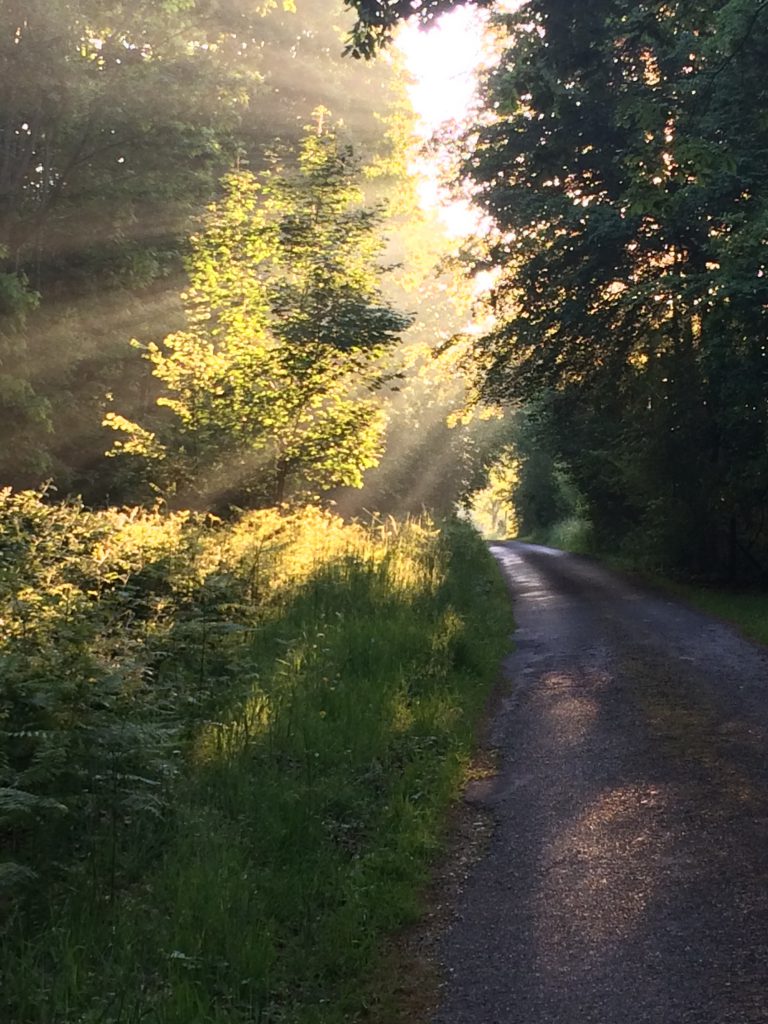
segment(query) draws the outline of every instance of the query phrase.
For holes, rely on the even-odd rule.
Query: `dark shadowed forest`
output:
[[[463,173],[474,187],[474,202],[489,214],[492,225],[472,265],[496,272],[490,303],[497,321],[476,347],[484,398],[521,409],[519,514],[523,533],[541,533],[563,518],[585,520],[595,546],[698,574],[764,579],[766,568],[766,314],[764,6],[750,2],[624,4],[605,1],[577,7],[550,1],[509,5],[505,12],[485,3],[499,38],[499,59],[483,80],[480,114],[461,147]],[[410,6],[362,1],[355,44],[359,53],[375,52]],[[453,4],[427,1],[419,8],[425,18],[435,17]]]

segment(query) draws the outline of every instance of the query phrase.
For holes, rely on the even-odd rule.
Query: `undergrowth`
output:
[[[571,516],[552,525],[537,541],[552,547],[577,553],[586,554],[591,552],[593,546],[592,527],[588,520],[577,516]]]
[[[244,1022],[322,1024],[363,1019],[382,937],[418,915],[418,894],[439,839],[445,807],[458,788],[473,733],[509,631],[507,599],[489,555],[471,527],[453,522],[440,529],[427,521],[363,528],[317,510],[249,513],[230,525],[187,513],[89,512],[77,503],[49,504],[38,495],[3,493],[0,515],[0,841],[0,1019],[11,1024],[191,1024]]]

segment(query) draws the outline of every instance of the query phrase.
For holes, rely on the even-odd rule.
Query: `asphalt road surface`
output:
[[[669,599],[637,587],[590,561],[549,549],[509,542],[492,547],[510,581],[515,602],[516,648],[505,665],[510,692],[493,726],[493,741],[501,750],[501,773],[488,783],[475,783],[467,797],[486,806],[497,820],[490,848],[470,874],[440,948],[444,982],[436,1024],[768,1024],[768,651],[742,639],[732,628]]]

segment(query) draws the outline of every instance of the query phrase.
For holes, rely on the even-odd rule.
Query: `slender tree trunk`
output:
[[[274,496],[275,504],[279,505],[282,504],[285,498],[285,494],[288,472],[288,468],[284,460],[278,458],[276,466],[276,480]]]

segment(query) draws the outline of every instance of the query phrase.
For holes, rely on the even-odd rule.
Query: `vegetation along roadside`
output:
[[[449,801],[457,793],[471,741],[510,629],[508,601],[492,560],[473,529],[459,522],[350,525],[317,509],[250,512],[232,524],[189,513],[88,511],[75,501],[48,505],[37,493],[3,494],[0,593],[4,626],[0,720],[3,742],[0,830],[6,852],[0,872],[0,1018],[20,1024],[95,1022],[350,1021],[361,1013],[384,935],[413,919]]]

